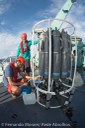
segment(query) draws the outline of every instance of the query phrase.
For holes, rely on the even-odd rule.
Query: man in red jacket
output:
[[[21,88],[20,87],[21,85],[26,86],[27,86],[28,82],[27,84],[27,80],[32,79],[34,79],[30,76],[27,76],[27,74],[23,72],[20,72],[20,70],[23,66],[25,63],[25,61],[23,57],[21,56],[19,56],[16,60],[16,62],[11,62],[6,68],[4,72],[4,86],[6,86],[9,93],[11,93],[13,95],[18,96],[21,92]],[[24,78],[18,79],[18,78],[18,74],[19,74]]]

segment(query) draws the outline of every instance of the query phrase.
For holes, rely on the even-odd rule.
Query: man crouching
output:
[[[8,92],[12,94],[12,97],[14,95],[15,96],[19,96],[20,95],[22,90],[21,90],[20,86],[23,85],[23,86],[27,86],[28,82],[27,84],[27,80],[32,79],[34,78],[30,76],[27,76],[27,74],[23,72],[20,72],[20,69],[24,66],[25,62],[24,58],[21,56],[19,56],[16,60],[16,62],[13,62],[9,63],[9,64],[6,68],[4,72],[4,86],[6,86],[6,87],[8,91]],[[18,78],[18,74],[19,74],[24,78],[18,79]]]

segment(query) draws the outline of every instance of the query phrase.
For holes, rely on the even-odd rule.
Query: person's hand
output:
[[[24,83],[25,81],[25,79],[22,79],[20,82]]]
[[[35,77],[34,76],[33,80],[37,80],[39,78]]]
[[[23,85],[26,86],[29,84],[26,82],[24,82]]]

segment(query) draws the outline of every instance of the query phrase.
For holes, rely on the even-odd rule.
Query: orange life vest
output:
[[[11,62],[10,65],[12,69],[13,73],[13,79],[12,77],[13,82],[17,82],[18,75],[18,71],[19,72],[17,68],[14,67],[14,62]]]

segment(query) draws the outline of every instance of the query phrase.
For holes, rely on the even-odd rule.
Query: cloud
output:
[[[2,58],[10,56],[15,56],[16,55],[16,51],[19,44],[21,40],[20,36],[21,38],[21,33],[24,32],[24,31],[20,31],[22,32],[17,33],[17,35],[14,35],[6,32],[4,33],[0,33],[0,58]],[[29,31],[25,31],[27,33],[28,37],[28,39],[31,39],[31,33]]]
[[[6,24],[5,21],[1,21],[0,24],[0,25],[4,26]]]
[[[15,55],[16,48],[18,44],[19,40],[18,36],[15,36],[11,34],[5,33],[0,33],[0,52],[4,52],[4,56],[14,55],[12,54],[14,53]],[[3,55],[0,54],[1,58]]]
[[[85,33],[85,17],[84,13],[85,11],[85,7],[80,4],[82,3],[77,3],[77,7],[76,4],[75,2],[75,4],[71,10],[70,11],[70,12],[67,17],[67,20],[71,22],[74,26],[76,30],[76,34],[79,38],[80,36],[85,43],[85,35],[84,37]],[[75,12],[75,10],[76,10],[76,11]]]
[[[24,27],[20,28],[16,34],[17,35],[11,34],[8,32],[6,32],[0,33],[0,58],[4,56],[14,55],[16,54],[16,50],[18,45],[20,41],[20,36],[22,32],[27,32],[28,36],[28,39],[32,39],[30,38],[32,37],[30,33],[31,33],[30,21],[29,20],[27,21],[23,21],[27,24]],[[84,22],[85,17],[83,16],[85,11],[85,7],[78,3],[76,6],[76,3],[75,3],[69,12],[67,17],[66,20],[67,20],[73,24],[75,26],[76,30],[76,35],[82,37],[84,41],[85,39],[85,33],[84,29],[85,31],[84,25],[85,27],[85,20]],[[31,23],[37,23],[37,21],[48,18],[54,18],[60,10],[64,4],[66,0],[49,0],[51,3],[49,7],[44,10],[39,11],[36,15],[37,18],[33,19],[33,22],[31,19]],[[0,3],[3,2],[3,3],[4,4],[0,4],[0,10],[0,15],[4,13],[10,8],[11,4],[10,0],[9,0],[7,4],[5,0],[0,0]],[[5,25],[6,23],[3,21],[0,22],[1,25]],[[29,32],[27,28],[28,25],[30,27]],[[22,22],[20,22],[20,26],[22,26]],[[4,2],[2,1],[5,1],[5,2]]]
[[[57,0],[59,1],[55,0],[50,0],[51,4],[50,5],[47,9],[39,11],[37,14],[38,17],[41,18],[46,18],[44,19],[49,18],[54,18],[62,7],[64,3],[66,0]]]
[[[0,15],[1,15],[8,11],[11,5],[11,0],[7,1],[8,0],[0,0]]]
[[[74,3],[65,20],[66,20],[73,24],[76,30],[76,35],[82,38],[85,43],[85,1],[83,0],[82,1],[81,3],[81,0],[78,0],[78,1]],[[58,13],[64,4],[65,4],[66,0],[57,0],[59,1],[53,0],[49,0],[51,1],[51,5],[45,10],[39,13],[38,15],[42,16],[44,18],[54,18]],[[62,18],[61,16],[60,18]]]

